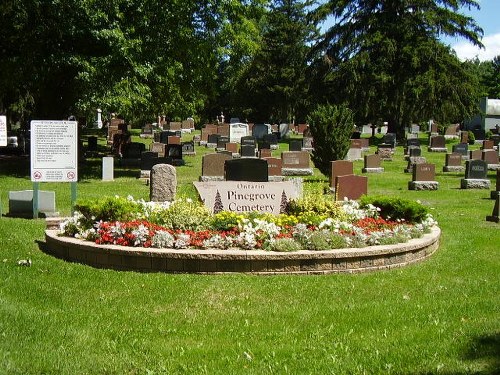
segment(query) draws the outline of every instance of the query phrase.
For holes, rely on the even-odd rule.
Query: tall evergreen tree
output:
[[[404,134],[404,128],[413,121],[440,116],[453,116],[453,121],[470,116],[474,111],[478,100],[477,82],[448,47],[439,42],[438,37],[442,35],[460,36],[481,47],[480,38],[482,31],[472,18],[459,13],[459,9],[464,6],[479,8],[478,2],[474,0],[423,0],[419,1],[399,0],[355,0],[351,1],[329,0],[317,9],[316,16],[324,19],[329,16],[335,22],[325,33],[317,48],[324,53],[328,68],[324,77],[337,101],[347,101],[356,114],[357,120],[372,121],[379,119],[388,121],[390,131]]]

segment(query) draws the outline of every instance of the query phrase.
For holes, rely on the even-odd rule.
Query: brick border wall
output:
[[[211,274],[230,273],[273,274],[308,274],[353,273],[387,269],[404,266],[427,258],[438,248],[441,231],[437,226],[431,232],[418,239],[414,239],[402,244],[372,246],[363,248],[343,249],[324,251],[301,251],[286,253],[257,250],[210,250],[137,248],[112,245],[100,245],[90,242],[68,237],[60,237],[57,230],[45,230],[45,243],[41,246],[43,251],[64,260],[85,264],[98,268],[106,268],[120,270],[133,270],[146,272],[189,273]]]

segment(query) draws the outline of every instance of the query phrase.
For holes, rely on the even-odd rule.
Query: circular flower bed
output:
[[[413,238],[419,238],[437,224],[423,206],[417,203],[398,199],[366,199],[360,203],[355,201],[336,202],[325,197],[308,197],[290,202],[286,211],[278,215],[255,213],[240,214],[229,212],[210,213],[201,203],[188,199],[181,199],[171,202],[157,203],[118,197],[112,197],[100,201],[77,204],[74,216],[61,223],[61,235],[79,238],[101,244],[109,244],[144,248],[173,249],[229,249],[260,250],[287,252],[302,250],[324,250],[348,248],[359,248],[375,245],[386,245],[406,242]]]

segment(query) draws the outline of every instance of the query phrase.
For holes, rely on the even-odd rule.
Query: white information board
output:
[[[7,146],[7,125],[6,116],[0,116],[0,147],[4,147]]]
[[[78,147],[78,126],[76,121],[41,121],[35,120],[31,122],[31,181],[36,182],[77,182],[78,157],[77,153]]]

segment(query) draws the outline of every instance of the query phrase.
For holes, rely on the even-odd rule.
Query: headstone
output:
[[[417,157],[421,156],[421,148],[416,146],[409,146],[408,149],[408,153],[409,157]]]
[[[158,153],[151,151],[145,151],[141,153],[141,160],[140,165],[141,173],[141,177],[147,177],[145,176],[143,175],[142,171],[147,171],[147,175],[149,176],[149,172],[154,164],[152,163],[152,159],[154,159],[158,158]]]
[[[433,134],[437,134],[438,132],[438,124],[434,122],[432,122],[430,128],[430,133]]]
[[[187,142],[183,142],[182,145],[182,154],[185,155],[196,155],[194,141],[189,141]]]
[[[150,150],[157,153],[159,157],[161,157],[165,156],[165,149],[166,145],[162,143],[158,142],[153,142],[151,145]]]
[[[201,129],[201,135],[200,144],[203,145],[208,143],[208,141],[209,135],[214,134],[216,134],[216,129],[214,130],[211,128],[206,128],[206,127]]]
[[[413,146],[415,147],[419,147],[421,146],[420,141],[420,139],[416,138],[409,139],[408,138],[406,143],[408,148],[409,147]]]
[[[412,181],[409,182],[408,187],[409,190],[437,190],[439,183],[435,179],[435,164],[430,164],[425,163],[423,164],[415,164],[413,168]]]
[[[366,134],[371,135],[372,133],[372,126],[368,124],[369,125],[363,125],[362,128],[362,134]]]
[[[128,159],[140,159],[141,157],[142,152],[145,151],[145,144],[137,142],[132,142],[123,146],[123,158]]]
[[[224,164],[226,160],[232,159],[231,155],[220,153],[213,153],[211,154],[207,154],[202,157],[202,176],[200,177],[200,181],[209,181],[224,180]]]
[[[280,139],[284,139],[288,137],[289,129],[289,124],[285,123],[280,123],[279,126]]]
[[[488,150],[493,149],[494,145],[494,144],[493,140],[484,140],[481,149],[484,150]]]
[[[182,127],[182,124],[183,123],[175,121],[177,122],[170,122],[169,125],[169,130],[174,131],[181,131]]]
[[[311,137],[304,137],[302,141],[302,150],[307,151],[312,151],[314,148],[314,139]]]
[[[240,156],[244,158],[245,157],[256,157],[256,155],[255,146],[246,144],[242,144],[240,147]]]
[[[171,144],[173,145],[168,145],[166,146],[165,155],[167,157],[171,157],[176,165],[180,163],[183,160],[182,145],[178,144]]]
[[[114,159],[111,155],[107,157],[103,157],[102,160],[102,181],[113,181],[114,179]]]
[[[265,148],[259,150],[259,157],[262,158],[268,158],[272,156],[272,154],[271,149]]]
[[[168,142],[168,138],[172,136],[176,136],[175,132],[169,131],[168,130],[160,132],[160,136],[159,141],[160,143],[167,144]]]
[[[96,153],[98,150],[98,138],[95,136],[89,136],[87,140],[88,144],[87,151],[91,153]]]
[[[488,169],[492,169],[495,170],[500,168],[499,163],[499,156],[497,151],[492,149],[482,150],[482,160],[484,160],[488,165]]]
[[[354,174],[353,169],[353,164],[351,161],[343,160],[337,160],[335,161],[331,161],[330,164],[330,173],[329,180],[330,186],[331,188],[335,188],[335,181],[336,177],[346,175],[350,175]]]
[[[308,128],[308,124],[301,123],[303,124],[298,124],[297,131],[298,134],[303,134],[306,130]]]
[[[229,136],[226,136],[220,135],[217,141],[217,149],[224,150],[225,150],[226,144],[230,142],[230,140]]]
[[[269,127],[271,127],[267,124],[255,124],[252,129],[252,136],[257,140],[262,140],[264,137],[264,135],[269,134]]]
[[[215,133],[213,134],[209,134],[206,146],[209,147],[217,147],[220,135]]]
[[[444,167],[443,165],[443,172],[461,172],[465,170],[465,168],[462,164],[462,157],[460,154],[456,153],[452,153],[450,154],[446,154],[445,165]]]
[[[386,145],[384,145],[380,144],[379,146],[378,144],[377,154],[379,154],[381,158],[381,160],[392,161],[392,154],[393,152],[392,148]]]
[[[454,144],[452,147],[452,152],[455,153],[460,154],[462,158],[463,159],[467,159],[469,158],[468,145],[467,143],[461,143],[457,144]]]
[[[361,149],[364,151],[369,151],[370,147],[369,143],[369,139],[367,138],[362,138],[358,140],[361,145]]]
[[[298,139],[291,139],[289,142],[289,151],[302,151],[302,140]]]
[[[224,136],[229,138],[230,134],[230,128],[229,124],[222,124],[217,126],[217,134]]]
[[[496,199],[496,197],[499,193],[500,195],[500,170],[497,170],[496,177],[496,179],[495,190],[491,191],[490,194],[491,199]]]
[[[281,153],[282,167],[282,173],[287,176],[294,175],[313,175],[313,170],[309,164],[310,158],[310,154],[306,151],[287,151]]]
[[[384,168],[382,167],[381,166],[381,160],[380,155],[376,154],[373,154],[369,155],[365,155],[364,158],[364,166],[362,170],[362,173],[380,173],[384,172]]]
[[[389,146],[393,148],[396,147],[396,134],[394,133],[386,133],[383,138],[383,143],[386,144],[391,145]]]
[[[265,142],[269,143],[270,147],[270,149],[277,149],[278,147],[278,139],[275,133],[272,134],[265,134],[263,137],[263,142]]]
[[[31,218],[33,217],[33,190],[25,190],[21,191],[8,191],[9,207],[9,211],[8,216],[14,217]],[[39,217],[57,216],[55,200],[55,191],[50,191],[38,190],[38,207]]]
[[[453,138],[458,138],[459,126],[459,124],[453,124],[449,126],[448,126],[445,131],[445,135],[444,137],[448,139]]]
[[[472,160],[481,160],[482,158],[482,150],[472,150],[470,151],[469,152],[469,159]]]
[[[258,144],[258,149],[259,151],[263,149],[267,149],[271,150],[271,144],[269,142],[265,141],[259,141]]]
[[[426,158],[424,157],[419,156],[417,157],[409,157],[407,167],[404,171],[406,173],[413,173],[414,167],[416,165],[422,164],[426,164]]]
[[[268,182],[268,168],[267,161],[263,159],[242,158],[238,159],[225,160],[225,179],[228,181],[243,181],[264,182]]]
[[[155,202],[160,202],[171,201],[175,200],[177,183],[176,170],[174,166],[167,164],[157,164],[152,167],[150,175],[150,201]]]
[[[447,152],[446,143],[445,137],[441,135],[437,135],[435,136],[431,136],[430,139],[430,145],[428,149],[429,152]]]
[[[256,137],[250,136],[246,136],[241,138],[241,143],[240,141],[241,146],[245,145],[249,145],[253,146],[254,150],[257,146],[257,142],[255,138]]]
[[[500,192],[497,192],[496,197],[495,204],[493,210],[492,215],[487,216],[486,219],[488,221],[499,223],[500,221]]]
[[[472,130],[476,140],[484,140],[486,137],[486,133],[484,129],[480,128],[476,128]]]
[[[361,148],[350,148],[345,158],[345,160],[353,161],[358,160],[362,160],[362,152]]]
[[[417,124],[412,124],[411,127],[411,133],[414,134],[418,134],[420,131],[420,126]]]
[[[225,150],[232,153],[233,154],[237,154],[238,152],[238,143],[230,142],[229,142],[225,144]]]
[[[355,200],[359,199],[362,195],[366,195],[367,193],[368,178],[366,176],[346,175],[342,175],[335,178],[335,194],[336,200],[342,201],[346,198],[350,200]]]
[[[461,189],[489,189],[491,184],[487,176],[488,167],[486,161],[473,159],[466,161],[465,178],[461,180]]]
[[[230,142],[233,143],[240,143],[241,138],[244,137],[248,136],[249,134],[248,124],[241,123],[237,122],[239,123],[231,123],[229,126],[229,134]]]
[[[469,139],[468,136],[468,131],[461,131],[460,134],[460,143],[463,143],[468,144]]]
[[[272,157],[269,157],[264,160],[267,160],[268,170],[268,175],[270,180],[274,177],[278,176],[282,176],[282,163],[281,159]]]
[[[147,138],[152,137],[153,133],[153,125],[150,123],[146,123],[143,128],[142,126],[140,137],[143,138]]]
[[[361,139],[350,139],[350,148],[353,149],[362,149],[362,144]]]
[[[170,145],[176,144],[174,145],[180,145],[181,143],[181,137],[175,136],[168,136],[167,140],[167,144]]]

